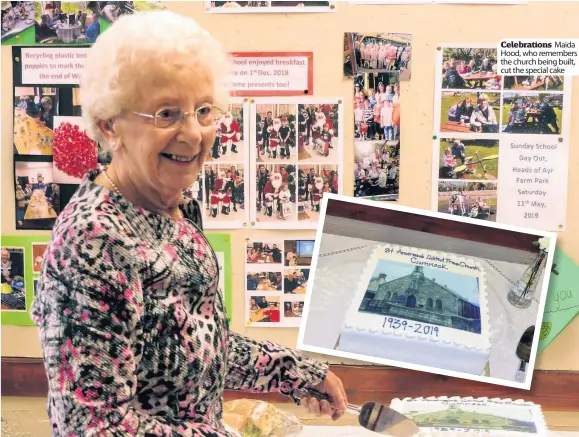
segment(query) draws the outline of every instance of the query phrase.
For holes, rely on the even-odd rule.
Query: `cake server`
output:
[[[375,402],[366,402],[363,406],[356,406],[348,403],[346,411],[347,413],[358,415],[358,423],[363,427],[369,430],[377,433],[394,437],[411,437],[419,432],[419,428],[413,421],[397,411],[391,408]],[[292,397],[299,406],[303,397],[313,397],[319,400],[327,400],[334,409],[329,396],[314,389],[293,390]]]

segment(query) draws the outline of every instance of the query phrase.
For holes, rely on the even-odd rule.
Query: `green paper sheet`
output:
[[[579,265],[561,250],[556,247],[553,261],[554,269],[557,274],[552,271],[550,279],[548,293],[546,301],[544,315],[541,327],[538,349],[538,353],[541,353],[565,328],[579,313]]]
[[[232,316],[233,312],[232,303],[232,289],[231,252],[231,236],[228,234],[211,234],[207,233],[206,236],[211,246],[215,252],[219,263],[219,287],[223,292],[226,311],[228,320],[231,325],[232,322]]]

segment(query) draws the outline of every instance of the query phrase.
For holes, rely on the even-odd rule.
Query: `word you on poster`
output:
[[[232,70],[231,87],[233,96],[284,96],[313,95],[313,52],[287,52],[283,53],[277,52],[243,52],[232,53]]]
[[[502,40],[498,46],[498,73],[504,75],[579,75],[579,39],[558,40]]]
[[[79,84],[80,77],[89,48],[85,47],[35,47],[33,48],[22,48],[21,53],[21,63],[22,69],[21,82],[26,85],[33,84],[65,84],[69,85],[74,84]]]

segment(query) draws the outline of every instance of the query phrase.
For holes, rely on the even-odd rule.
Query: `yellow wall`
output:
[[[202,2],[165,2],[171,10],[194,17],[231,51],[314,51],[314,87],[316,96],[345,97],[346,113],[344,167],[342,173],[346,194],[351,194],[353,175],[352,81],[342,77],[343,31],[360,31],[404,32],[413,34],[412,81],[403,83],[403,127],[402,132],[401,203],[410,207],[429,208],[430,198],[435,57],[437,43],[495,43],[506,37],[535,38],[579,38],[577,27],[579,3],[548,2],[509,6],[428,5],[357,6],[339,3],[337,13],[280,15],[261,14],[251,15],[214,15],[205,13]],[[13,192],[12,141],[12,67],[10,47],[2,47],[2,197],[2,234],[15,233]],[[232,231],[232,250],[237,257],[233,264],[234,321],[233,329],[260,339],[270,339],[289,346],[295,346],[298,329],[246,329],[243,324],[244,312],[244,238],[253,234],[265,237],[275,234],[269,231]],[[572,127],[570,161],[569,196],[567,231],[560,235],[560,246],[579,262],[579,174],[579,122]],[[555,369],[579,370],[579,318],[540,356],[536,366],[541,369]],[[2,326],[2,356],[41,357],[36,328]],[[579,121],[579,91],[573,97],[573,118]],[[292,234],[305,236],[309,233],[284,231],[290,239]],[[574,78],[574,87],[579,88],[579,79]]]

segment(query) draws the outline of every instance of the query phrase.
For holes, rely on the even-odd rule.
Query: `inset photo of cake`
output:
[[[453,204],[453,208],[466,209],[465,214],[458,216],[331,194],[325,199],[325,211],[320,218],[323,227],[316,240],[317,251],[325,256],[314,258],[307,278],[312,282],[306,295],[297,348],[301,350],[370,363],[404,368],[518,388],[529,389],[532,381],[539,331],[545,306],[557,234],[551,232],[506,226],[466,216],[475,208],[464,196],[464,192],[483,191],[484,185],[454,187],[464,199]],[[291,289],[286,282],[296,274],[285,268],[284,298]],[[470,184],[461,181],[447,183]]]

